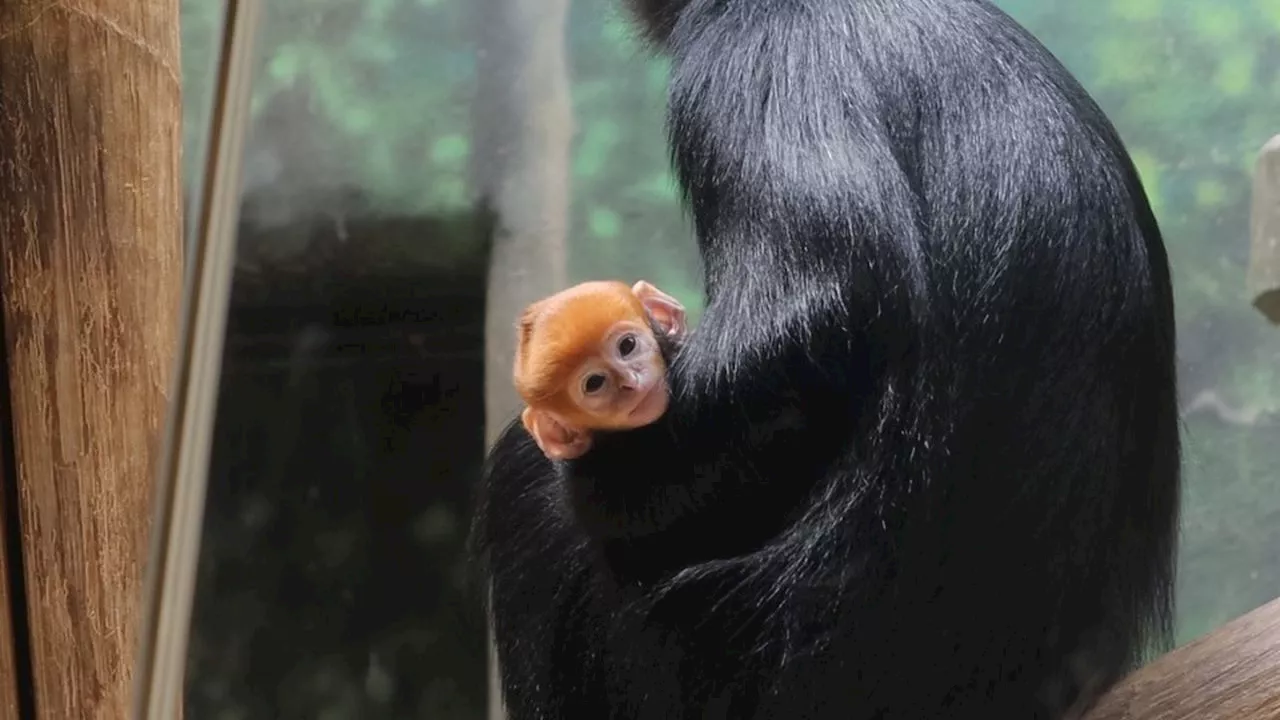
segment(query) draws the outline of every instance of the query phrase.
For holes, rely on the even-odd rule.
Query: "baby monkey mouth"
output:
[[[637,400],[626,416],[630,419],[645,424],[653,423],[665,412],[667,404],[667,389],[665,379],[659,378],[646,387],[636,388]]]

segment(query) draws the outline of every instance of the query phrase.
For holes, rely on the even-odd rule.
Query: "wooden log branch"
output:
[[[178,0],[5,0],[0,3],[0,281],[28,603],[35,707],[42,720],[124,720],[128,716],[155,463],[175,349],[182,276]]]
[[[1191,643],[1164,655],[1120,682],[1087,715],[1085,720],[1273,720],[1280,717],[1280,599],[1237,619]]]
[[[1280,134],[1264,144],[1256,164],[1252,199],[1251,222],[1251,247],[1247,282],[1253,305],[1274,324],[1280,324]]]

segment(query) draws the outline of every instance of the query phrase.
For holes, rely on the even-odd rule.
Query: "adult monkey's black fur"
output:
[[[669,129],[678,178],[687,195],[706,270],[707,304],[699,326],[673,358],[671,410],[663,421],[643,430],[599,437],[591,454],[555,469],[516,423],[496,443],[484,479],[474,537],[487,568],[503,688],[512,719],[1048,719],[1083,705],[1169,632],[1179,489],[1173,306],[1165,249],[1132,165],[1112,126],[1067,71],[1010,18],[979,0],[638,0],[650,33],[672,56]]]

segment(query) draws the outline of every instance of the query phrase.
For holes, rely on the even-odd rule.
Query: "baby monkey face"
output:
[[[626,320],[615,323],[603,337],[598,351],[580,366],[570,389],[576,404],[599,421],[599,428],[636,427],[656,421],[666,411],[668,400],[665,377],[665,364],[657,341],[650,328],[635,321]]]
[[[632,430],[656,422],[669,408],[667,369],[660,338],[673,343],[684,337],[685,310],[678,301],[642,280],[630,287],[617,281],[584,282],[528,306],[518,324],[513,378],[517,391],[528,405],[521,413],[521,421],[547,457],[558,461],[582,457],[592,446],[592,430]]]

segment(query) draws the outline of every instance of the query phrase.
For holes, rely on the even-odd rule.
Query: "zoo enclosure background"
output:
[[[1175,278],[1186,449],[1186,484],[1179,586],[1178,638],[1184,642],[1280,594],[1280,333],[1250,308],[1244,285],[1251,175],[1256,151],[1280,129],[1280,0],[1005,0],[998,3],[1039,37],[1083,82],[1114,121],[1134,156],[1169,245]],[[476,209],[467,174],[476,134],[472,115],[477,53],[503,53],[476,40],[473,9],[483,0],[271,0],[267,5],[248,161],[239,268],[306,267],[329,248],[297,220],[339,226],[379,217],[465,217]],[[673,291],[698,313],[700,270],[668,167],[662,124],[666,65],[643,51],[615,0],[575,0],[570,7],[568,36],[574,132],[570,165],[569,281],[601,277],[646,278]],[[371,660],[350,685],[420,681],[444,700],[433,712],[472,718],[481,701],[474,672],[451,676],[455,668],[483,661],[473,624],[455,649],[418,636],[458,634],[460,594],[395,647],[413,646],[437,659],[419,665]],[[447,275],[474,273],[484,233],[452,232],[445,230],[400,232],[390,241],[371,232],[341,231],[345,243],[364,243],[407,276],[429,278],[447,295]],[[186,174],[195,176],[223,3],[218,0],[183,0],[183,61],[186,101]],[[369,544],[371,529],[355,525],[339,531],[320,522],[304,543],[295,537],[282,553],[337,553],[330,580],[368,572],[352,545]],[[252,647],[253,624],[202,622],[197,612],[191,688],[217,687],[218,667],[200,649],[235,640]],[[454,538],[428,561],[443,564],[438,579],[457,576],[457,543],[466,524],[454,499],[414,510],[420,532]],[[263,623],[289,605],[272,611],[247,565],[241,588],[202,602],[211,609],[228,602]],[[205,564],[224,565],[246,550],[234,538],[245,526],[207,524]],[[356,665],[312,659],[308,679],[342,676]],[[458,399],[432,397],[439,413],[461,412]],[[423,667],[453,684],[433,691]],[[328,443],[355,442],[334,424]],[[352,640],[354,656],[377,654],[361,640]],[[337,606],[327,616],[331,623],[354,622]],[[481,423],[483,416],[468,410],[454,422]],[[313,434],[324,434],[325,415],[311,418]],[[270,465],[271,450],[259,448],[260,467]],[[303,593],[289,602],[329,602]],[[457,303],[480,301],[459,288]]]

